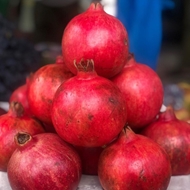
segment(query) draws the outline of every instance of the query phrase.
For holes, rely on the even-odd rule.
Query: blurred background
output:
[[[64,29],[67,24],[73,17],[87,9],[91,1],[89,0],[0,0],[0,101],[8,101],[10,95],[14,89],[25,83],[26,79],[30,72],[33,72],[43,65],[54,62],[56,57],[61,54],[61,41]],[[179,102],[184,94],[184,90],[189,92],[190,72],[190,0],[173,0],[175,6],[171,9],[166,9],[161,12],[162,19],[162,37],[161,48],[157,65],[156,70],[164,84],[166,96],[166,104]],[[112,15],[116,14],[116,1],[104,1],[105,10]]]

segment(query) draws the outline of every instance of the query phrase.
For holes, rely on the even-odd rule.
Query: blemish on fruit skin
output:
[[[128,40],[126,39],[125,38],[124,43],[127,47],[128,45]]]
[[[52,99],[47,98],[43,96],[41,98],[43,102],[47,102],[48,104],[52,104],[53,100],[52,102]]]
[[[117,105],[118,103],[118,101],[112,97],[108,97],[110,98],[108,99],[110,103],[114,104],[112,105]]]
[[[142,181],[146,181],[146,177],[144,175],[144,170],[142,169],[139,174],[139,177]]]
[[[51,99],[47,99],[47,102],[50,104],[52,104],[53,101]]]
[[[90,114],[88,114],[88,119],[91,120],[95,117],[94,116]]]
[[[56,166],[60,166],[60,163],[59,162],[55,162],[54,166],[55,165]]]
[[[114,103],[116,102],[114,100],[111,96],[109,99],[109,102]]]

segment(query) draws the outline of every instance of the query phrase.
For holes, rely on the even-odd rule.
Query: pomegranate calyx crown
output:
[[[100,11],[98,10],[104,10],[102,4],[98,1],[93,1],[90,5],[88,9],[89,10],[93,10],[98,11],[96,10]]]
[[[22,117],[24,113],[24,108],[20,102],[13,101],[10,103],[9,112],[8,110],[9,115],[13,116],[14,117]]]
[[[130,126],[125,126],[121,132],[118,139],[122,139],[121,138],[126,140],[126,142],[129,142],[134,139],[136,134],[135,133],[131,128]]]
[[[94,72],[94,61],[91,59],[86,60],[82,59],[81,60],[81,61],[77,63],[75,59],[74,62],[74,64],[77,69],[78,72]]]
[[[172,106],[167,106],[167,107],[166,111],[159,114],[159,116],[158,120],[161,121],[166,121],[177,120],[176,116],[174,112],[174,110]]]
[[[129,53],[125,66],[126,67],[132,66],[136,64],[137,62],[136,61],[133,53]]]
[[[26,78],[26,85],[28,86],[29,85],[31,80],[32,80],[34,74],[35,73],[31,72],[30,73]]]
[[[15,136],[15,143],[19,145],[19,146],[23,146],[24,145],[29,141],[30,141],[32,137],[31,136],[31,135],[25,132],[18,132]]]
[[[59,64],[64,64],[63,58],[64,57],[60,55],[56,57],[56,62],[54,63]]]

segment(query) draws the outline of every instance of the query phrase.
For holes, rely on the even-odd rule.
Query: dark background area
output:
[[[26,67],[28,71],[20,69],[18,72],[17,67],[13,68],[14,72],[7,74],[6,79],[7,80],[0,78],[0,101],[6,101],[11,92],[20,85],[25,83],[25,79],[29,72],[35,70],[39,67],[45,64],[52,63],[55,61],[56,56],[61,54],[61,42],[63,31],[68,22],[76,15],[84,11],[84,9],[78,1],[70,1],[68,4],[56,6],[51,2],[60,2],[51,0],[42,1],[26,0],[21,1],[17,0],[0,0],[0,13],[6,20],[14,25],[14,34],[15,38],[21,38],[27,41],[23,43],[28,43],[34,47],[33,51],[37,51],[38,55],[34,54],[27,57],[23,58],[23,50],[14,55],[12,59],[20,53],[20,60],[27,62]],[[189,82],[190,80],[190,24],[190,0],[174,0],[175,4],[174,9],[166,10],[162,11],[163,31],[163,37],[161,50],[157,68],[157,72],[161,78],[164,84],[172,83],[176,83],[180,81],[184,81]],[[5,88],[1,87],[10,77],[15,78],[5,87],[9,86],[9,91],[7,94],[3,95]],[[22,46],[20,41],[15,45],[10,44],[6,47],[13,52],[18,46]],[[6,62],[12,62],[1,58],[4,54],[0,55],[0,65],[5,63],[8,64],[13,65],[14,59],[11,64]],[[32,50],[28,46],[25,49],[26,53]],[[1,67],[0,77],[4,71],[5,68]],[[6,67],[6,72],[9,73],[8,69],[13,67]],[[32,69],[27,65],[32,65]],[[19,79],[19,71],[21,73]],[[17,78],[19,82],[15,82]],[[47,3],[50,2],[51,6]],[[22,45],[25,47],[26,44]]]
[[[157,71],[160,76],[164,82],[169,83],[175,83],[181,81],[185,81],[189,82],[190,78],[190,44],[190,0],[175,0],[175,5],[174,9],[164,10],[162,14],[163,28],[163,37],[161,51]]]

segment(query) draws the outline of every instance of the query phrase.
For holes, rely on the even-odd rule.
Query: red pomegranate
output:
[[[13,190],[63,190],[76,190],[78,186],[81,176],[81,162],[79,157],[76,151],[69,145],[60,138],[57,134],[51,133],[47,133],[39,134],[32,136],[26,133],[18,133],[15,137],[15,141],[17,145],[17,148],[11,157],[7,168],[7,172],[10,185]]]
[[[56,57],[56,64],[61,64],[65,66],[66,66],[64,60],[63,61],[63,57],[64,56],[60,55]]]
[[[18,102],[11,102],[10,105],[9,111],[5,114],[0,116],[0,166],[0,171],[6,171],[7,167],[7,164],[12,154],[16,148],[16,146],[14,142],[14,137],[17,133],[21,131],[30,133],[32,135],[45,132],[44,131],[44,129],[40,123],[36,120],[24,114],[24,110],[22,104]]]
[[[127,117],[126,113],[125,102],[123,95],[120,91],[116,85],[109,80],[103,77],[97,75],[97,74],[94,70],[94,65],[92,60],[83,60],[80,62],[75,64],[78,71],[77,76],[73,77],[61,84],[56,93],[53,101],[52,110],[51,114],[54,127],[56,131],[63,139],[71,144],[78,146],[92,147],[96,147],[104,145],[108,143],[114,139],[120,132],[124,126],[126,122]]]
[[[100,155],[104,148],[102,147],[87,147],[75,146],[75,148],[79,155],[82,162],[82,174],[89,175],[97,175],[98,173],[98,163]]]
[[[171,167],[169,158],[165,151],[156,143],[150,139],[144,136],[135,134],[134,132],[127,128],[122,131],[118,139],[105,148],[101,154],[99,159],[98,168],[98,176],[101,184],[104,190],[167,190],[171,176]]]
[[[138,63],[135,61],[134,56],[130,53],[129,59],[121,73],[112,78],[113,83],[117,85],[125,97],[127,110],[128,122],[129,126],[134,129],[137,128],[141,128],[149,124],[156,116],[159,112],[161,108],[163,101],[163,87],[162,82],[157,73],[148,66],[144,64]]]
[[[2,115],[6,113],[7,113],[6,110],[0,107],[0,115]]]
[[[168,106],[166,111],[162,113],[160,113],[158,119],[146,127],[140,133],[150,138],[159,144],[166,151],[169,156],[171,162],[172,170],[172,175],[185,175],[190,174],[190,125],[188,122],[177,119],[174,113],[174,111],[173,107],[169,106]]]
[[[115,17],[110,15],[105,12],[101,3],[97,2],[93,2],[86,11],[76,16],[69,22],[64,31],[62,41],[62,49],[64,60],[69,69],[75,74],[77,73],[77,70],[73,64],[73,61],[79,62],[82,59],[93,59],[95,64],[95,69],[98,75],[108,78],[112,77],[120,72],[123,68],[127,59],[129,46],[128,45],[128,35],[126,30],[122,23]]]
[[[45,126],[53,126],[52,123],[50,113],[51,108],[54,95],[57,89],[60,85],[60,84],[73,76],[73,75],[67,68],[64,64],[60,64],[59,62],[58,64],[52,63],[54,64],[49,64],[42,67],[35,72],[33,77],[30,83],[28,91],[28,99],[30,108],[34,116],[44,123],[45,123]],[[60,61],[59,57],[58,59],[57,58],[58,62]]]
[[[10,97],[9,102],[10,103],[14,101],[16,102],[20,102],[24,108],[24,113],[30,116],[32,116],[32,114],[29,106],[28,99],[28,88],[31,78],[32,80],[33,73],[31,73],[30,76],[29,75],[26,79],[26,83],[25,84],[20,86],[13,91]]]

